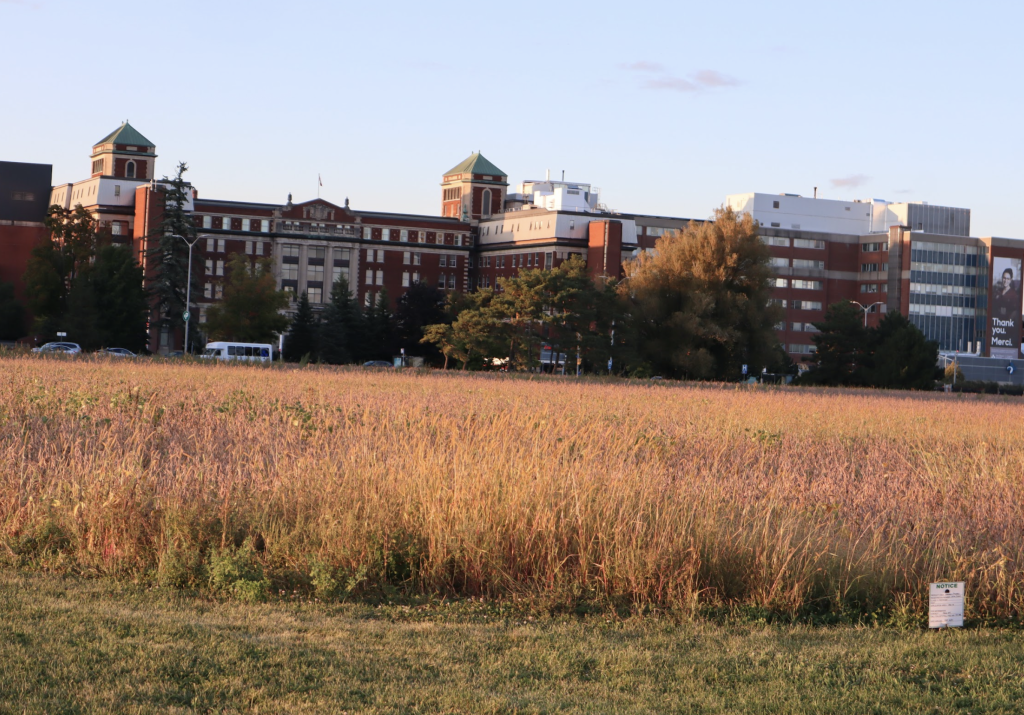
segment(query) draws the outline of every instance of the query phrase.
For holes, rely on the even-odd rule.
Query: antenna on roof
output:
[[[815,186],[814,189],[814,197],[816,200],[817,196],[817,188],[819,188]]]

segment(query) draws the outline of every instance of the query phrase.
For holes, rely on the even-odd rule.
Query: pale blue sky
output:
[[[705,218],[732,192],[787,192],[847,199],[921,200],[972,209],[972,234],[1024,237],[1020,179],[1024,3],[1016,2],[588,2],[447,3],[443,2],[152,2],[0,0],[0,160],[53,163],[55,183],[86,178],[90,145],[127,119],[158,146],[158,173],[169,173],[183,159],[203,197],[278,202],[315,198],[318,172],[324,179],[323,197],[361,209],[438,213],[440,174],[477,149],[509,174],[511,184],[545,172],[600,186],[608,206],[623,211]]]

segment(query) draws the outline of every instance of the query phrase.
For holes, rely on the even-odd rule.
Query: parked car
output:
[[[391,362],[379,360],[371,360],[373,361],[368,361],[363,364],[363,367],[368,368],[390,368],[394,366]]]
[[[114,347],[112,348],[106,348],[103,350],[99,351],[100,353],[118,357],[136,357],[138,355],[127,349]]]
[[[49,342],[41,346],[32,349],[32,352],[48,354],[62,353],[65,354],[77,354],[81,353],[81,348],[79,344],[68,342]]]

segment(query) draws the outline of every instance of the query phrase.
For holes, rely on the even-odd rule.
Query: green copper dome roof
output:
[[[94,146],[111,143],[135,146],[154,147],[156,146],[142,135],[126,121],[117,129],[98,142]]]
[[[471,155],[465,160],[444,174],[446,176],[454,174],[468,174],[502,176],[506,176],[505,172],[501,170],[488,160],[481,153],[477,152]]]

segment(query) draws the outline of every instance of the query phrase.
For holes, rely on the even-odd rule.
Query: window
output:
[[[114,190],[114,196],[119,198],[121,193],[121,189],[120,185],[115,185]]]
[[[264,252],[264,242],[260,241],[255,242],[256,255],[262,256]]]
[[[364,240],[372,240],[372,231],[371,227],[366,226],[363,230],[363,236]]]
[[[798,322],[792,322],[791,325],[791,331],[802,332],[803,330],[804,323]]]
[[[322,246],[313,246],[308,248],[307,255],[307,261],[311,262],[316,261],[323,261],[326,256],[326,248]]]
[[[788,279],[784,278],[775,278],[773,287],[778,288],[784,288],[788,287]]]
[[[482,201],[481,214],[484,216],[491,216],[491,199],[492,193],[489,189],[485,189],[482,194]]]
[[[270,228],[270,221],[266,219],[261,221],[261,226],[260,228],[261,232],[269,232]]]
[[[206,241],[206,251],[209,253],[213,253],[215,244],[213,238],[207,238]]]
[[[246,241],[246,255],[253,255],[254,251],[254,241]]]
[[[322,282],[324,278],[324,267],[321,261],[320,265],[312,264],[307,264],[307,273],[306,280],[309,282]]]
[[[103,159],[98,159],[93,162],[92,173],[96,174],[97,173],[102,173],[103,169]]]
[[[207,281],[204,285],[204,297],[208,299],[212,298],[213,292],[213,284]]]
[[[403,265],[411,265],[411,251],[403,251]]]
[[[420,282],[420,273],[418,272],[413,272],[412,277],[412,283],[416,283]]]
[[[373,301],[372,293],[366,292],[364,295],[364,307],[370,307]]]
[[[123,235],[124,231],[122,229],[125,222],[119,221],[111,221],[111,231],[112,235]]]
[[[384,270],[376,270],[376,285],[381,286],[384,284]]]
[[[552,270],[553,260],[553,254],[550,252],[548,252],[544,254],[545,256],[545,270]]]
[[[226,251],[225,246],[226,242],[225,239],[216,239],[216,252],[223,253]]]
[[[877,272],[879,269],[879,263],[863,263],[861,266],[861,272]]]
[[[298,277],[298,263],[284,263],[282,266],[282,280],[297,281]]]
[[[878,293],[878,284],[860,284],[860,293]]]
[[[366,262],[370,263],[374,262],[375,250],[373,249],[366,249]]]
[[[808,355],[816,353],[816,346],[803,344],[789,344],[789,352],[792,354],[806,354]]]
[[[215,287],[215,299],[223,299],[223,285],[218,283]]]
[[[447,255],[443,254],[442,253],[439,257],[439,266],[442,267],[447,267]]]
[[[869,242],[871,243],[866,243],[861,246],[863,252],[869,252],[888,251],[888,242]]]
[[[226,231],[231,230],[231,219],[228,217],[222,217],[222,230]]]
[[[129,160],[126,165],[125,174],[126,178],[135,178],[136,174],[136,165],[134,161]]]
[[[390,240],[390,230],[385,228],[381,230],[382,241],[386,241]]]
[[[780,257],[772,257],[770,265],[774,267],[789,267],[789,259]]]
[[[778,201],[773,201],[773,209],[779,209],[780,207],[780,202]]]
[[[456,289],[456,274],[450,274],[448,280],[448,287],[451,291]]]
[[[807,239],[802,239],[798,238],[793,240],[793,248],[814,249],[821,250],[825,248],[825,240]]]
[[[784,247],[788,248],[790,245],[790,239],[783,237],[773,237],[764,237],[763,239],[767,245],[779,247]]]
[[[795,279],[792,282],[792,287],[796,289],[813,290],[822,290],[823,286],[823,281]]]
[[[340,278],[344,277],[347,282],[349,279],[349,267],[337,265],[333,267],[332,284],[337,282]]]
[[[449,267],[454,268],[458,267],[457,266],[457,256],[454,256],[454,255],[449,257]]]
[[[413,265],[417,265],[417,266],[421,265],[421,261],[422,255],[420,252],[416,252],[414,253],[413,254]]]
[[[823,270],[825,267],[825,262],[820,260],[798,259],[793,259],[792,264],[794,268],[816,269]]]
[[[778,222],[771,222],[770,226],[774,228],[778,228],[782,225]]]
[[[216,276],[224,276],[224,260],[217,260],[215,266],[216,264]]]
[[[410,286],[410,276],[409,272],[402,272],[402,287],[406,287],[406,288]]]
[[[439,274],[438,287],[443,290],[446,286],[446,276],[443,274]]]
[[[787,308],[787,300],[775,298],[769,299],[769,304],[777,306],[783,308]]]
[[[822,303],[819,301],[795,300],[793,303],[793,309],[798,310],[816,310],[820,311],[822,308]]]
[[[527,265],[528,267],[532,267],[533,263],[533,254],[527,254]]]
[[[400,241],[404,242],[408,242],[409,238],[409,231],[403,228],[400,232]]]
[[[205,275],[213,275],[213,267],[214,263],[212,259],[207,259],[205,262]]]
[[[285,263],[297,263],[299,255],[300,249],[299,245],[289,244],[282,245],[282,257]]]
[[[365,285],[373,285],[373,277],[374,273],[372,269],[367,268],[365,274]]]

